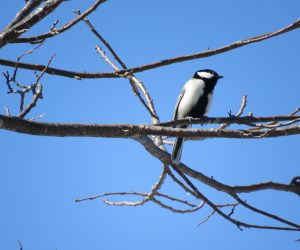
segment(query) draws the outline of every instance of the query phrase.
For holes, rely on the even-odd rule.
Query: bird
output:
[[[209,69],[203,69],[195,72],[192,78],[186,82],[181,92],[178,96],[173,117],[173,120],[176,120],[186,118],[200,118],[206,115],[209,110],[212,103],[213,97],[213,92],[216,85],[219,79],[223,78],[223,76],[218,74],[216,71]],[[180,164],[183,146],[184,138],[179,137],[175,140],[171,156],[171,160],[173,164],[178,165]],[[187,128],[187,125],[176,126],[176,127],[183,128]]]

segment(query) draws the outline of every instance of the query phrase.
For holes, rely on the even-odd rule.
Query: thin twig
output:
[[[242,100],[241,105],[239,110],[236,114],[236,115],[234,116],[239,117],[242,115],[247,104],[247,95],[244,95],[242,98]],[[231,123],[223,123],[225,124],[221,124],[218,129],[223,129],[227,128],[230,124]]]
[[[247,125],[257,123],[275,122],[286,121],[294,121],[298,119],[300,119],[300,116],[292,115],[280,115],[276,116],[267,116],[263,117],[259,116],[256,117],[252,116],[244,116],[240,117],[236,116],[224,117],[207,117],[199,118],[187,119],[187,118],[176,120],[172,120],[167,122],[163,122],[156,125],[156,126],[171,127],[179,125],[196,124],[220,124],[224,123],[235,124],[240,124]],[[221,130],[223,129],[217,128]]]
[[[30,50],[26,52],[17,58],[17,62],[19,62],[23,57],[27,55],[32,54],[38,49],[45,43],[45,40],[42,41],[42,42],[37,45],[37,46]],[[17,69],[17,66],[16,67]]]
[[[270,213],[264,211],[250,205],[241,199],[239,197],[237,194],[231,194],[232,197],[237,200],[238,203],[245,207],[254,212],[262,215],[272,219],[276,221],[278,221],[282,223],[298,229],[300,232],[300,225],[297,224],[284,219],[280,217]]]
[[[259,225],[246,223],[232,218],[221,211],[217,206],[217,205],[212,202],[198,190],[190,180],[178,169],[176,165],[171,165],[174,170],[183,178],[186,183],[190,186],[200,199],[201,199],[206,203],[217,213],[222,217],[235,225],[241,230],[243,230],[242,227],[248,228],[265,229],[277,230],[292,231],[300,231],[300,227],[283,227],[273,226]]]
[[[110,60],[103,50],[99,45],[96,45],[96,51],[99,53],[106,63],[107,63],[116,71],[118,71],[119,70],[117,66]]]
[[[48,62],[48,63],[44,70],[37,78],[35,84],[33,84],[34,89],[33,90],[34,93],[31,101],[27,106],[25,109],[22,109],[18,116],[21,118],[24,118],[36,105],[37,101],[43,97],[42,91],[43,87],[42,84],[39,83],[40,80],[43,76],[45,72],[45,71],[52,61],[55,55],[56,54],[52,55]]]
[[[36,8],[30,15],[26,15],[23,19],[17,22],[17,23],[0,33],[0,48],[1,48],[7,44],[12,42],[16,40],[20,35],[26,32],[32,27],[51,13],[63,2],[66,0],[46,0],[48,1],[44,1],[44,5],[39,8]]]
[[[18,38],[12,41],[12,43],[37,43],[44,40],[45,39],[53,37],[66,31],[74,26],[83,19],[93,12],[103,3],[107,1],[108,0],[97,0],[94,4],[89,7],[85,12],[79,15],[74,19],[68,23],[63,26],[62,28],[56,29],[55,28],[51,29],[50,30],[49,32],[39,35],[31,37],[23,38]]]
[[[35,86],[34,93],[32,98],[30,102],[26,107],[24,110],[22,107],[21,111],[18,116],[21,118],[23,118],[35,107],[38,100],[42,98],[42,85],[38,83]]]
[[[19,117],[23,118],[35,105],[38,99],[42,97],[42,87],[38,82],[39,79],[37,79],[36,83],[28,86],[24,85],[17,81],[18,64],[22,58],[28,55],[33,53],[38,49],[45,43],[43,41],[42,43],[30,50],[26,52],[17,58],[17,63],[14,70],[12,77],[10,77],[9,72],[3,72],[3,74],[6,79],[6,84],[8,88],[8,93],[19,94],[20,96],[20,112]],[[33,91],[33,95],[32,100],[25,110],[24,109],[24,104],[25,96],[29,91]],[[15,89],[10,85],[12,84],[16,85],[16,86],[21,89]],[[45,72],[45,68],[43,72],[42,71],[41,77]],[[49,62],[48,64],[46,67],[49,67]]]
[[[151,116],[155,116],[155,115],[150,108],[146,103],[141,96],[139,92],[136,88],[135,84],[132,80],[130,76],[125,76],[125,75],[122,77],[128,78],[132,86],[135,91],[134,91],[136,95],[139,99],[143,105],[148,111],[151,115]],[[101,56],[105,61],[106,62],[115,70],[119,70],[117,66],[108,58],[102,49],[99,45],[96,45],[96,50]]]
[[[9,29],[11,28],[18,23],[28,16],[34,9],[40,5],[43,0],[37,0],[33,1],[27,1],[24,7],[18,12],[13,20],[3,29],[4,31]]]
[[[178,198],[172,197],[168,195],[160,193],[161,192],[157,192],[156,195],[162,197],[163,197],[172,201],[175,201],[186,205],[192,207],[196,207],[196,205],[188,202],[188,201],[183,200]]]
[[[6,115],[6,116],[10,116],[11,114],[10,113],[10,109],[6,106],[4,106],[5,111]]]
[[[174,212],[181,213],[185,213],[192,212],[196,211],[200,209],[204,206],[204,203],[202,202],[198,205],[191,204],[186,201],[160,193],[157,195],[169,200],[174,201],[185,204],[186,205],[192,207],[191,209],[177,209],[171,206],[165,204],[154,197],[154,196],[149,199],[148,200],[153,202],[164,208],[165,208]],[[92,200],[100,198],[105,196],[118,195],[133,195],[145,197],[149,197],[149,193],[135,192],[109,192],[94,196],[88,197],[86,198],[76,199],[76,202],[80,202],[88,200]],[[106,199],[102,201],[107,205],[118,206],[139,206],[145,204],[144,200],[133,202],[126,201],[114,202],[113,202]]]
[[[22,244],[20,240],[18,240],[19,248],[21,250],[23,250],[23,248]]]
[[[189,188],[174,175],[171,170],[168,173],[168,175],[172,178],[175,183],[176,183],[186,191],[184,192],[186,192],[194,196],[195,197],[197,197],[196,193],[192,190]]]
[[[84,18],[82,19],[85,23],[99,40],[106,46],[109,51],[113,56],[114,58],[120,65],[123,69],[126,69],[127,67],[123,61],[120,58],[117,54],[112,47],[104,38],[95,28],[87,18]],[[81,15],[80,11],[76,10],[78,11],[74,11],[75,14],[80,15]]]
[[[232,209],[230,213],[228,215],[229,218],[234,212],[234,209],[241,203],[234,203],[232,204],[221,204],[215,205],[220,208],[225,207],[232,207]],[[206,217],[197,225],[198,227],[206,222],[215,214],[216,210],[212,210],[207,216],[208,217]]]
[[[144,196],[145,198],[139,201],[135,202],[124,201],[118,202],[113,202],[106,200],[102,201],[105,203],[109,205],[122,206],[138,206],[142,205],[147,202],[153,200],[153,198],[162,185],[165,179],[167,170],[165,166],[164,166],[161,174],[158,181],[154,185],[149,193],[135,192],[110,192],[86,198],[81,199],[77,199],[76,202],[84,201],[87,200],[91,200],[106,196],[113,195],[135,195]],[[172,200],[176,200],[177,199],[166,195],[160,194],[160,196],[162,196],[168,199]]]
[[[294,115],[300,111],[300,107],[296,109],[290,113],[290,115]]]
[[[202,221],[198,223],[197,227],[198,227],[206,222],[214,215],[216,211],[215,210],[211,210],[211,211]]]
[[[124,74],[119,75],[122,77],[128,78],[129,80],[135,95],[137,96],[145,108],[150,112],[151,116],[154,120],[155,124],[159,122],[156,112],[154,108],[152,100],[146,88],[141,81],[137,79],[134,75],[129,72],[127,72]],[[108,49],[116,60],[121,66],[123,69],[127,69],[127,67],[107,41],[103,38],[91,23],[90,21],[85,18],[83,21],[84,21],[91,30],[97,37]],[[98,52],[105,60],[107,62],[112,66],[115,71],[119,71],[119,69],[103,52],[100,46],[96,46],[96,48]],[[137,86],[140,88],[146,99],[148,103],[147,105],[141,96],[137,88]]]
[[[176,213],[189,213],[197,211],[203,207],[205,203],[203,202],[202,202],[197,206],[194,207],[190,209],[177,209],[171,206],[164,204],[160,201],[155,198],[153,198],[152,201],[164,208]]]

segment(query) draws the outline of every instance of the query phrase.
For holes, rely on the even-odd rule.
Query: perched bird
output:
[[[184,86],[177,100],[174,113],[173,120],[181,119],[186,118],[200,118],[206,115],[209,109],[212,102],[213,92],[215,86],[218,80],[224,77],[212,70],[208,69],[204,69],[202,70],[198,70],[188,82]],[[184,138],[176,138],[173,148],[171,159],[173,164],[177,165],[180,163],[182,152]],[[178,128],[187,128],[187,125],[182,125]]]

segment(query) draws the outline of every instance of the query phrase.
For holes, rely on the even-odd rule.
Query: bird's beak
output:
[[[220,75],[219,74],[218,79],[221,79],[225,77],[221,75]]]

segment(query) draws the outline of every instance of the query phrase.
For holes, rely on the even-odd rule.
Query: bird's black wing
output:
[[[178,117],[178,109],[181,101],[184,95],[185,91],[185,89],[182,89],[182,90],[177,99],[177,101],[175,107],[173,118],[173,120],[176,120]]]

